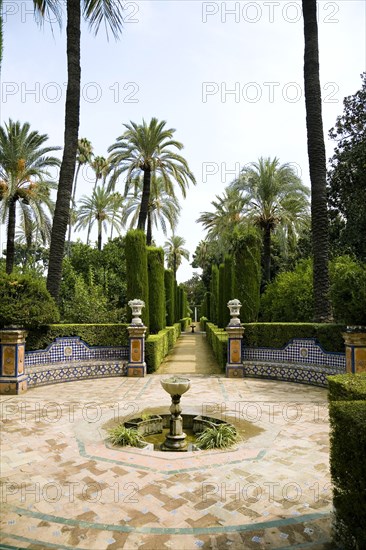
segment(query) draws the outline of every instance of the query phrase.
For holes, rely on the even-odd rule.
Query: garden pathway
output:
[[[190,332],[192,328],[188,327],[186,332],[182,333],[181,337],[178,339],[172,351],[165,359],[156,373],[157,374],[172,374],[223,375],[225,375],[217,362],[210,347],[207,342],[205,333],[201,332],[199,323],[195,323],[196,328],[194,333]]]

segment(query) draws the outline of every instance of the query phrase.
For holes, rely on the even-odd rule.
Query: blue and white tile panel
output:
[[[257,362],[284,363],[303,365],[315,365],[331,367],[341,372],[345,372],[345,353],[326,352],[316,340],[312,338],[303,338],[301,339],[292,339],[285,347],[280,349],[270,348],[249,348],[243,345],[242,353],[243,361]]]
[[[340,368],[334,368],[325,366],[307,365],[303,365],[291,363],[289,364],[283,363],[279,364],[268,362],[260,362],[244,361],[244,376],[249,377],[271,379],[301,383],[319,386],[327,387],[327,376],[337,374],[344,374],[346,369]]]
[[[127,376],[127,361],[93,361],[93,363],[88,362],[70,363],[56,363],[53,365],[47,365],[27,367],[27,380],[28,388],[30,387],[87,379],[120,376]]]
[[[128,354],[129,350],[128,346],[110,347],[89,346],[78,337],[70,337],[66,338],[56,338],[54,342],[49,345],[45,350],[29,351],[25,352],[25,367],[44,365],[46,364],[63,363],[73,361],[97,361],[128,360]]]

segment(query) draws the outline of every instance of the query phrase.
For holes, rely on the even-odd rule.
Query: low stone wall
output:
[[[127,365],[129,350],[128,346],[114,347],[89,346],[78,337],[58,338],[44,350],[30,351],[26,352],[24,361],[28,387],[58,383],[93,378],[99,378],[115,376],[125,376],[127,372]]]
[[[315,339],[307,338],[300,339],[292,339],[285,347],[280,349],[270,348],[248,348],[243,346],[242,352],[244,372],[244,376],[296,382],[326,387],[327,385],[327,375],[342,374],[346,372],[346,362],[344,353],[329,352],[325,351]]]

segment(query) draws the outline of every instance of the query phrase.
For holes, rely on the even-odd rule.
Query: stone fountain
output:
[[[181,396],[190,389],[190,380],[187,378],[176,376],[161,380],[161,384],[165,391],[171,395],[172,403],[170,407],[171,416],[170,421],[170,430],[166,437],[165,441],[161,446],[161,451],[186,451],[187,449],[186,435],[183,431],[183,420],[181,415],[182,409],[180,405]]]

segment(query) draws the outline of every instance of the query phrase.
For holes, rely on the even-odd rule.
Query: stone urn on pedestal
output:
[[[182,409],[180,405],[180,400],[182,395],[187,392],[190,387],[190,381],[188,378],[180,377],[172,377],[162,380],[161,379],[161,384],[165,391],[171,395],[172,403],[170,407],[171,416],[170,421],[170,430],[166,437],[165,441],[161,446],[161,451],[186,451],[187,449],[186,435],[183,431],[183,420],[181,415]]]

